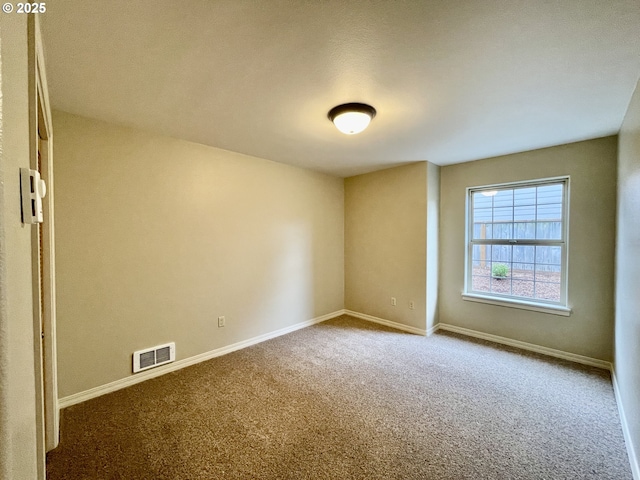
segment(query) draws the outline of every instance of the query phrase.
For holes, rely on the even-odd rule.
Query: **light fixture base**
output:
[[[376,113],[375,108],[369,105],[361,103],[347,103],[332,108],[328,113],[328,117],[341,132],[350,135],[356,134],[366,129],[370,122],[375,117]]]

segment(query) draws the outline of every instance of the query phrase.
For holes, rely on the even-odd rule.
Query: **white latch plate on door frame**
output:
[[[38,171],[25,168],[21,168],[20,171],[22,204],[22,219],[24,224],[34,224],[43,222],[43,213],[42,200],[46,194],[46,186],[44,180],[41,179]]]

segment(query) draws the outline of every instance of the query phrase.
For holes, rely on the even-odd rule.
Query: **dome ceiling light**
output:
[[[345,134],[350,135],[358,134],[367,128],[370,122],[376,114],[376,109],[369,105],[360,103],[347,103],[335,107],[330,110],[327,117],[332,121],[338,130]]]

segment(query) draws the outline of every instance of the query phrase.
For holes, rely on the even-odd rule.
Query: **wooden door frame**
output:
[[[46,183],[47,193],[43,201],[44,222],[33,228],[32,234],[34,307],[34,356],[36,371],[37,427],[39,464],[43,466],[45,452],[55,448],[59,442],[59,414],[57,384],[55,272],[53,152],[53,133],[39,18],[37,14],[29,20],[30,100],[30,134],[32,142],[31,168],[36,169],[38,164],[38,147],[41,154],[41,177]],[[42,259],[40,255],[39,234],[42,235]],[[42,278],[40,274],[40,264],[42,260]]]

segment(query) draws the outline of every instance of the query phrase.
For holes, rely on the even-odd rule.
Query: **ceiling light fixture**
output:
[[[359,103],[349,103],[336,106],[329,111],[328,117],[334,124],[338,130],[345,134],[350,135],[359,133],[366,129],[370,122],[376,114],[376,110],[370,105]]]

